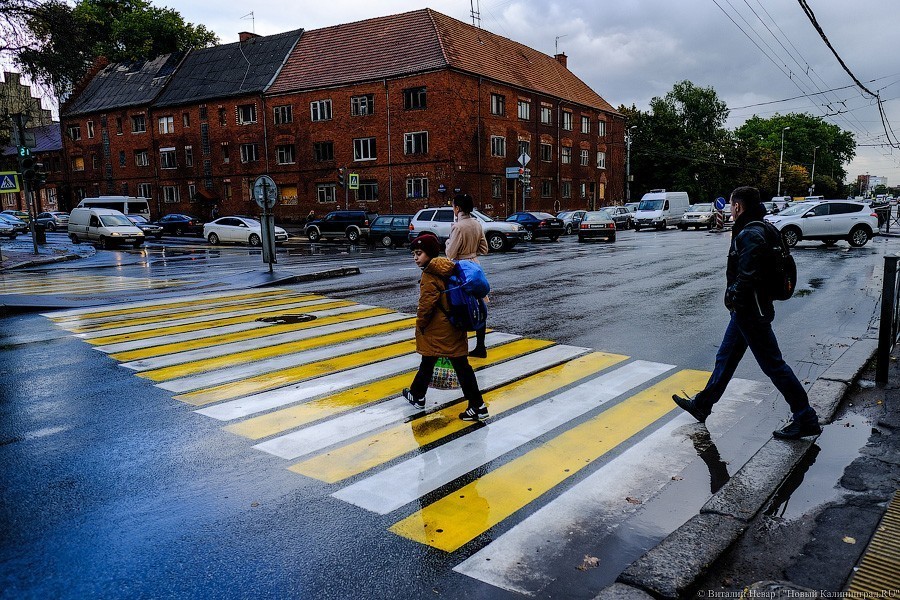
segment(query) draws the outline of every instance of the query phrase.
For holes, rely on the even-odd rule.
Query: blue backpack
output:
[[[474,331],[485,327],[487,314],[487,310],[484,298],[490,292],[490,286],[483,271],[478,263],[470,260],[462,260],[457,262],[452,273],[447,279],[447,288],[444,292],[448,297],[449,310],[443,310],[454,327],[467,331]]]

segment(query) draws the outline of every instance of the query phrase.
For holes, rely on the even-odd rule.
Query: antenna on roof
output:
[[[470,0],[470,13],[472,20],[472,25],[480,28],[481,24],[480,9],[480,0]]]
[[[252,11],[246,15],[240,18],[242,19],[247,19],[249,16],[252,22],[252,33],[256,34],[255,33],[255,19],[254,12]]]
[[[565,35],[560,35],[555,37],[555,54],[559,54],[558,47],[558,43],[559,39],[563,38],[568,36],[568,34],[563,34]]]

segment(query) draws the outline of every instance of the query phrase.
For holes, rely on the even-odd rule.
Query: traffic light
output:
[[[36,171],[34,183],[36,187],[41,187],[45,186],[47,178],[47,174],[42,163],[35,163],[35,171]]]
[[[36,178],[35,162],[34,158],[29,154],[20,158],[20,169],[22,176],[25,181],[32,182]]]
[[[530,179],[531,173],[530,169],[520,169],[521,174],[520,179],[524,187],[529,187],[530,183]]]
[[[345,169],[342,167],[338,169],[338,184],[341,188],[345,186],[345,180],[344,175]]]

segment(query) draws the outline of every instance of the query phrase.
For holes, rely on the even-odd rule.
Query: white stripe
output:
[[[635,361],[611,372],[599,376],[562,393],[493,422],[482,428],[405,461],[335,492],[334,497],[380,514],[387,514],[565,423],[674,368],[674,366],[643,361]]]
[[[419,354],[408,354],[371,365],[367,365],[284,387],[241,398],[194,411],[222,421],[237,419],[283,406],[309,400],[325,394],[329,394],[416,368],[420,362]],[[518,336],[493,332],[486,336],[486,345],[493,345],[519,338]]]
[[[399,396],[389,401],[365,407],[357,411],[258,444],[253,447],[287,459],[292,459],[350,439],[402,420],[422,411],[412,406]],[[569,346],[554,346],[478,371],[479,389],[485,391],[545,369],[585,353],[588,349]],[[429,390],[428,401],[439,406],[463,399],[461,390]]]
[[[161,388],[176,393],[182,393],[246,379],[289,368],[301,366],[316,362],[384,346],[414,338],[415,333],[414,327],[393,332],[354,340],[340,344],[307,350],[295,353],[285,354],[262,360],[246,362],[231,367],[219,368],[207,372],[171,380],[156,385]]]
[[[138,371],[142,371],[161,368],[184,363],[287,343],[294,342],[355,329],[359,329],[360,335],[366,335],[365,328],[397,321],[412,317],[410,315],[399,313],[388,314],[351,321],[337,323],[320,327],[287,332],[264,337],[221,344],[213,347],[187,351],[151,358],[122,363],[120,366]]]
[[[609,531],[624,522],[639,507],[622,501],[628,496],[644,499],[644,503],[672,481],[672,477],[683,470],[692,460],[697,459],[697,453],[688,436],[695,431],[695,419],[680,410],[678,416],[537,511],[458,565],[453,570],[500,588],[529,595],[536,595],[559,576],[553,567],[566,549],[566,543],[573,531],[583,531],[587,527]],[[735,422],[763,399],[770,398],[774,390],[771,385],[747,380],[732,380],[726,392],[707,422],[713,440],[723,437],[727,431],[727,424]],[[730,464],[730,472],[736,471],[740,465]]]

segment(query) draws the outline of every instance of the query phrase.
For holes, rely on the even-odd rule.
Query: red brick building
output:
[[[624,119],[610,105],[566,68],[566,55],[553,57],[425,8],[417,11],[308,31],[261,37],[242,36],[242,42],[190,52],[185,58],[161,57],[142,66],[143,81],[128,105],[102,97],[96,76],[85,88],[95,99],[87,103],[76,97],[63,109],[63,127],[87,128],[90,119],[108,133],[92,144],[65,139],[71,161],[84,160],[83,170],[73,172],[73,187],[87,194],[114,193],[149,196],[155,212],[189,212],[205,218],[214,203],[222,214],[255,212],[250,192],[254,177],[269,173],[279,186],[280,200],[276,212],[280,220],[299,219],[312,209],[320,214],[345,205],[381,212],[411,212],[428,204],[446,204],[456,190],[470,192],[484,211],[502,217],[523,207],[523,187],[504,175],[522,153],[530,155],[531,189],[524,202],[527,209],[555,210],[596,206],[624,198]],[[360,190],[347,190],[337,184],[340,168],[348,180],[351,173],[359,176]],[[127,135],[127,124],[144,114],[146,135]],[[125,132],[109,134],[121,119]],[[110,65],[107,75],[122,65]]]

